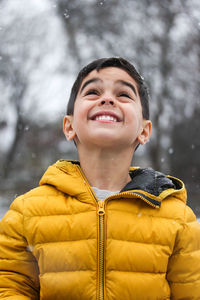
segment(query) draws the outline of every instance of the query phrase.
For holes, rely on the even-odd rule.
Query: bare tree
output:
[[[4,62],[0,71],[4,73],[3,77],[5,84],[9,81],[9,84],[11,88],[10,102],[9,106],[14,106],[16,114],[16,119],[14,131],[14,138],[4,158],[3,163],[2,170],[1,168],[2,175],[5,179],[7,177],[11,168],[10,168],[12,164],[17,151],[17,148],[23,136],[25,125],[26,124],[23,112],[23,102],[24,96],[26,92],[27,86],[28,85],[27,80],[20,72],[20,71],[13,66],[11,62],[10,64],[7,56],[7,60],[3,57]],[[3,120],[6,122],[6,119]],[[9,70],[8,68],[9,65]]]
[[[3,177],[8,177],[12,165],[17,153],[18,146],[23,137],[25,125],[27,125],[28,120],[24,115],[24,104],[25,96],[29,87],[30,83],[31,70],[37,67],[40,60],[40,51],[35,55],[36,50],[32,48],[33,43],[36,39],[40,39],[42,34],[37,32],[38,28],[37,19],[33,19],[31,25],[26,18],[22,18],[21,15],[16,13],[12,18],[7,18],[7,16],[2,14],[0,36],[1,41],[0,46],[1,59],[0,62],[1,66],[0,71],[0,81],[3,88],[9,91],[7,95],[2,92],[1,97],[2,104],[10,108],[14,111],[13,119],[16,120],[13,129],[13,139],[7,152],[3,154],[1,172]],[[7,126],[8,121],[6,115],[2,115],[1,123]]]
[[[71,56],[77,63],[77,68],[78,70],[85,60],[84,52],[87,50],[90,54],[90,60],[91,57],[96,58],[101,55],[100,52],[103,48],[105,53],[111,50],[112,52],[115,48],[112,39],[108,38],[108,34],[113,35],[117,38],[121,34],[122,28],[118,18],[115,14],[115,9],[119,7],[120,1],[118,0],[104,1],[106,0],[98,1],[86,1],[82,2],[75,0],[76,1],[64,0],[58,0],[57,3],[58,14],[61,18],[63,22],[66,33],[66,37],[68,41],[68,49],[70,50]],[[83,43],[83,49],[80,42],[81,38],[85,38],[85,43]],[[100,43],[102,46],[100,51],[99,47]]]

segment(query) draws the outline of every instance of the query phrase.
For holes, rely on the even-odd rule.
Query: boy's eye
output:
[[[131,97],[129,96],[130,95],[124,92],[122,93],[121,94],[120,92],[119,97],[126,97],[131,99]]]
[[[85,94],[85,96],[90,95],[98,95],[99,94],[97,90],[92,89],[92,90],[87,91]]]

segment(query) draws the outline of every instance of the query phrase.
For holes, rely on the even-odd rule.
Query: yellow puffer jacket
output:
[[[108,197],[103,201],[98,202],[92,189],[83,175],[78,163],[60,161],[49,168],[41,180],[40,187],[34,189],[15,200],[1,222],[0,227],[0,299],[21,300],[36,299],[51,300],[97,300],[119,300],[194,299],[200,299],[200,226],[190,208],[186,206],[186,192],[183,183],[179,180],[148,169],[130,169],[130,173],[133,180],[118,194]]]

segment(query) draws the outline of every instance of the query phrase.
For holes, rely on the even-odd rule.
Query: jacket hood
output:
[[[186,202],[186,192],[185,187],[183,182],[177,178],[170,176],[166,176],[162,173],[156,171],[150,168],[137,168],[131,167],[130,170],[131,181],[119,192],[132,192],[146,198],[146,199],[156,206],[159,207],[162,200],[166,198],[169,194],[175,193],[177,198],[180,198],[181,201]],[[40,185],[44,185],[46,184],[57,187],[56,189],[65,193],[72,196],[81,197],[81,198],[88,194],[88,185],[85,184],[87,180],[84,176],[83,172],[81,170],[79,161],[73,161],[59,160],[54,164],[47,169],[40,181]]]
[[[174,178],[166,177],[163,173],[156,171],[151,168],[141,168],[133,169],[131,167],[130,171],[130,175],[132,179],[122,190],[122,191],[133,190],[138,189],[143,190],[153,195],[158,196],[165,190],[168,189],[181,189],[183,183],[182,183]]]
[[[56,189],[65,193],[72,196],[77,196],[85,191],[86,187],[85,188],[85,183],[81,175],[81,171],[79,162],[73,161],[59,160],[54,164],[49,167],[48,168],[42,177],[40,181],[40,185],[44,185],[47,184],[56,187]]]

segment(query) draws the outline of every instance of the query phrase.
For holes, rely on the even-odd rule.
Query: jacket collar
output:
[[[128,193],[136,195],[141,198],[146,200],[147,203],[151,204],[155,207],[160,207],[162,201],[168,196],[173,193],[176,193],[176,197],[181,199],[182,201],[186,202],[186,194],[185,187],[182,181],[174,177],[166,176],[162,173],[155,171],[150,168],[137,168],[131,167],[130,170],[131,181],[119,192],[123,195]],[[55,186],[59,190],[72,196],[76,196],[81,200],[86,202],[90,202],[88,198],[88,189],[85,183],[86,179],[81,171],[80,164],[78,161],[73,161],[59,160],[57,163],[49,167],[41,179],[40,185],[47,184]]]
[[[176,193],[185,190],[183,182],[176,178],[164,175],[163,173],[156,171],[151,168],[130,168],[130,175],[132,179],[120,192],[131,191],[140,196],[144,198],[155,207],[160,207],[162,200],[172,193]],[[186,202],[186,196],[185,199]],[[182,198],[183,201],[183,197]]]
[[[122,191],[135,190],[142,190],[153,195],[158,196],[165,190],[171,188],[175,189],[181,187],[174,184],[176,183],[171,180],[171,179],[167,177],[162,173],[156,171],[150,168],[140,168],[136,169],[130,170],[130,175],[132,179],[122,190]]]

